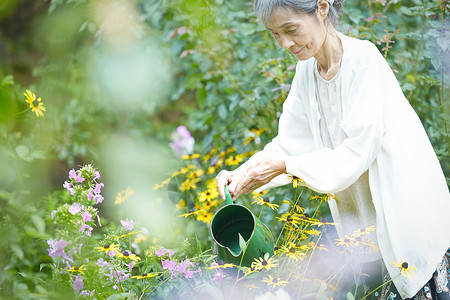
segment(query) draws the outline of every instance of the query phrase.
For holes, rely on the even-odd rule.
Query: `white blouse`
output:
[[[402,298],[412,297],[429,280],[450,244],[450,196],[446,181],[438,160],[419,118],[405,97],[392,70],[378,50],[372,43],[339,34],[344,49],[341,65],[341,76],[342,118],[339,125],[347,137],[334,148],[324,147],[320,126],[320,117],[314,81],[314,58],[298,62],[291,89],[283,107],[279,122],[278,135],[261,151],[253,156],[250,161],[260,156],[275,156],[284,158],[287,172],[301,178],[306,186],[318,192],[335,194],[348,188],[367,172],[370,191],[376,214],[376,233],[381,255],[393,281]],[[392,262],[408,262],[409,266],[417,267],[416,276],[398,276],[401,269],[392,266]],[[279,175],[262,189],[289,183],[287,175]]]
[[[368,178],[368,171],[365,171],[357,181],[344,190],[335,193],[337,201],[333,198],[328,200],[330,209],[334,222],[337,223],[336,229],[340,238],[344,239],[346,235],[351,236],[354,231],[376,225],[376,220],[375,209],[372,200]],[[340,126],[342,119],[342,80],[340,70],[331,80],[325,80],[319,73],[316,60],[314,66],[314,82],[316,89],[316,98],[320,115],[319,122],[319,127],[323,146],[333,149],[344,141],[347,137],[344,131]],[[373,251],[370,249],[358,247],[359,253],[353,255],[354,260],[361,262],[368,262],[382,259],[379,251]],[[375,233],[370,231],[366,236],[377,245]]]

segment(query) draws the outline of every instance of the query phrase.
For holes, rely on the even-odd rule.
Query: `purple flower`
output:
[[[79,274],[77,277],[76,275],[76,279],[73,282],[73,287],[74,291],[78,294],[79,291],[83,289],[83,280],[81,276]]]
[[[166,249],[166,251],[169,255],[169,259],[170,258],[174,255],[174,251],[173,251],[170,249]]]
[[[111,250],[109,251],[108,252],[108,256],[112,257],[111,258],[115,256],[116,255],[116,251],[115,250]]]
[[[96,264],[102,267],[103,268],[105,268],[110,264],[102,259],[104,258],[100,258],[98,259]]]
[[[177,127],[176,132],[177,133],[183,138],[188,138],[192,137],[190,132],[189,131],[185,126],[181,125]]]
[[[94,189],[94,193],[97,194],[101,193],[101,188],[105,186],[104,185],[103,183],[96,183],[96,185]]]
[[[63,185],[63,187],[67,189],[69,192],[71,188],[71,183],[70,183],[67,181],[65,181]]]
[[[176,271],[176,267],[177,263],[174,261],[172,261],[168,259],[167,259],[163,261],[162,260],[162,264],[163,270],[167,269],[171,271]]]
[[[84,233],[88,236],[92,236],[91,235],[93,228],[90,226],[86,224],[83,224],[81,228],[80,227],[79,232],[83,232]],[[87,230],[85,233],[86,228]]]
[[[95,179],[100,179],[100,175],[99,171],[95,171],[94,174]]]
[[[171,134],[172,144],[171,143],[172,148],[175,153],[176,156],[179,156],[192,153],[195,141],[188,130],[185,126],[181,125]]]
[[[80,295],[84,296],[85,297],[93,297],[93,295],[95,291],[95,289],[91,291],[85,290],[81,291]]]
[[[155,254],[159,257],[163,256],[165,253],[165,248],[164,248],[161,246],[159,250],[155,250]]]
[[[187,266],[184,262],[180,262],[177,266],[176,269],[176,271],[181,273],[185,273],[186,269],[187,271]]]
[[[96,202],[96,204],[99,204],[103,202],[104,198],[104,197],[100,195],[96,195],[95,194],[94,199]]]
[[[68,211],[73,215],[74,215],[80,212],[81,210],[81,208],[78,203],[74,202],[76,203],[74,203],[69,207]]]
[[[84,181],[84,178],[80,175],[79,175],[74,178],[78,184],[79,183],[80,183]]]
[[[55,258],[64,254],[64,249],[67,245],[67,243],[66,241],[62,239],[58,241],[54,239],[51,239],[47,241],[47,242],[50,247],[48,250],[49,254],[50,257]]]
[[[199,267],[197,272],[198,272],[200,277],[202,277],[202,271],[200,267]]]
[[[189,269],[186,269],[184,273],[185,274],[185,278],[192,278],[194,273],[194,272]]]
[[[92,217],[91,213],[88,212],[90,211],[86,211],[82,214],[83,220],[84,222],[91,221],[92,221]]]
[[[56,210],[53,210],[51,213],[51,218],[54,219],[56,212]]]
[[[88,195],[87,196],[88,200],[91,201],[93,196],[95,196],[89,191]]]
[[[131,261],[129,265],[128,264],[129,270],[130,274],[133,267],[134,267],[135,263],[134,261]]]
[[[194,267],[194,265],[187,257],[184,261],[184,263],[188,266]]]
[[[135,224],[134,221],[130,220],[131,221],[126,221],[122,220],[120,221],[123,226],[126,230],[131,230],[133,229]]]
[[[76,177],[76,173],[74,169],[71,169],[69,172],[69,179],[71,179],[75,177]]]

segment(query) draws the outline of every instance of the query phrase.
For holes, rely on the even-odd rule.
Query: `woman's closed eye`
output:
[[[291,29],[290,29],[286,32],[289,34],[294,34],[297,30],[297,28],[293,28]]]

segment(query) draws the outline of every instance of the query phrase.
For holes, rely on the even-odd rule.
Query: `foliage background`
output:
[[[235,0],[139,0],[135,1],[41,0],[7,0],[0,3],[0,234],[0,295],[29,298],[46,290],[50,272],[40,269],[40,265],[49,261],[45,240],[51,237],[52,224],[49,214],[56,204],[51,201],[53,193],[61,188],[68,170],[84,163],[94,162],[104,175],[105,198],[113,199],[118,192],[130,185],[135,192],[135,202],[126,209],[105,203],[101,210],[102,218],[115,221],[126,214],[144,223],[155,237],[181,226],[172,203],[159,205],[158,197],[177,203],[182,196],[175,181],[162,191],[153,191],[151,186],[160,182],[184,163],[172,153],[170,136],[177,126],[184,125],[191,131],[196,141],[194,151],[203,155],[215,148],[224,149],[235,146],[237,154],[257,150],[276,135],[278,117],[293,74],[296,58],[278,47],[269,33],[255,21],[250,2]],[[421,119],[440,161],[448,183],[450,176],[450,105],[448,100],[449,78],[449,1],[433,0],[369,0],[362,6],[361,1],[347,0],[340,26],[341,32],[373,41],[386,56],[400,83],[405,94]],[[47,110],[44,118],[36,118],[30,111],[20,114],[27,106],[23,94],[28,88],[42,98]],[[252,129],[263,129],[259,143],[244,144]],[[382,49],[386,46],[386,29],[391,33],[397,30],[387,51]],[[273,194],[274,199],[282,199],[287,192],[280,190]]]

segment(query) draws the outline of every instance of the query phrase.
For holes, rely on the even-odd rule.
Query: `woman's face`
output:
[[[326,36],[326,28],[324,20],[318,13],[312,15],[305,13],[299,13],[290,8],[278,8],[273,11],[270,21],[271,22],[265,26],[269,29],[276,40],[280,47],[287,49],[299,60],[306,60],[316,55],[321,48]]]

